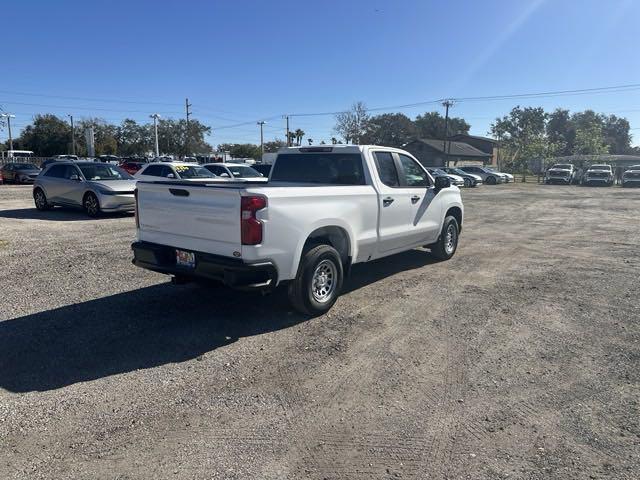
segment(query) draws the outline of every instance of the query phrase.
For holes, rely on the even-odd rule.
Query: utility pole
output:
[[[286,120],[286,139],[287,147],[290,147],[290,139],[289,120],[289,115],[287,115],[285,116]]]
[[[449,108],[453,105],[453,101],[448,99],[443,101],[442,105],[445,107],[445,121],[443,145],[443,151],[445,154],[446,162],[446,166],[449,166],[449,160],[447,150],[448,127],[449,115]]]
[[[260,135],[261,155],[261,163],[264,153],[264,148],[263,131],[263,127],[266,122],[264,121],[260,121],[256,124],[260,126]]]
[[[157,159],[159,156],[159,149],[158,136],[157,121],[160,117],[160,115],[156,113],[153,114],[149,116],[154,119],[154,124],[155,144],[155,155]]]
[[[189,102],[187,97],[185,100],[186,120],[186,124],[185,145],[185,155],[189,156],[189,136],[190,130],[189,125],[189,118],[191,114],[190,107],[192,106]]]
[[[71,141],[72,151],[72,155],[76,155],[75,142],[75,133],[73,115],[68,114],[67,116],[70,118],[71,130],[71,137],[72,143]]]
[[[0,116],[7,119],[8,132],[9,138],[9,150],[13,150],[12,136],[11,125],[11,118],[15,118],[15,115],[7,113],[2,113]]]

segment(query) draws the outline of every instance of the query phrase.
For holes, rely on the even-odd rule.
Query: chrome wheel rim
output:
[[[311,284],[311,292],[314,299],[320,303],[326,303],[331,299],[336,289],[337,269],[333,261],[329,260],[322,260],[317,266],[313,274]]]
[[[85,207],[87,211],[90,215],[95,215],[97,212],[98,207],[96,198],[92,195],[88,195],[85,201]]]
[[[46,201],[44,197],[44,195],[41,191],[37,191],[35,195],[35,202],[37,207],[41,209],[45,207],[46,203]]]
[[[452,222],[447,228],[445,239],[445,250],[447,254],[451,254],[455,250],[457,238],[457,230],[455,225]]]

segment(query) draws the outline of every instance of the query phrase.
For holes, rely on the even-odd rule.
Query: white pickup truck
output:
[[[335,146],[283,148],[279,151],[267,182],[253,182],[249,180],[193,182],[138,182],[136,211],[137,237],[132,246],[136,266],[174,276],[177,283],[201,279],[215,279],[231,287],[246,289],[272,289],[281,284],[288,284],[289,298],[296,309],[306,314],[317,315],[329,310],[339,295],[345,275],[355,263],[365,262],[422,246],[428,247],[437,259],[447,260],[454,255],[463,223],[463,207],[459,189],[451,184],[447,177],[432,178],[416,159],[401,149],[374,146]]]

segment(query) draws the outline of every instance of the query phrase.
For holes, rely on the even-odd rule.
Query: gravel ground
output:
[[[134,234],[134,219],[127,214],[89,220],[82,213],[57,209],[44,213],[33,210],[29,187],[0,186],[0,476],[4,479],[175,479],[497,479],[637,478],[640,467],[640,190],[527,185],[487,186],[465,192],[466,222],[458,252],[450,262],[434,263],[426,252],[417,250],[356,267],[343,295],[329,314],[309,321],[290,310],[281,296],[237,293],[221,288],[170,285],[166,277],[132,267],[129,246]]]

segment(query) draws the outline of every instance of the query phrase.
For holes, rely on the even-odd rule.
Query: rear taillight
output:
[[[267,201],[265,197],[259,196],[245,196],[241,198],[241,243],[244,245],[256,245],[261,243],[263,234],[262,227],[262,222],[256,218],[256,212],[266,207],[267,205]]]
[[[136,189],[134,190],[135,206],[135,217],[136,227],[139,228],[140,228],[139,216],[138,201],[138,190]]]

